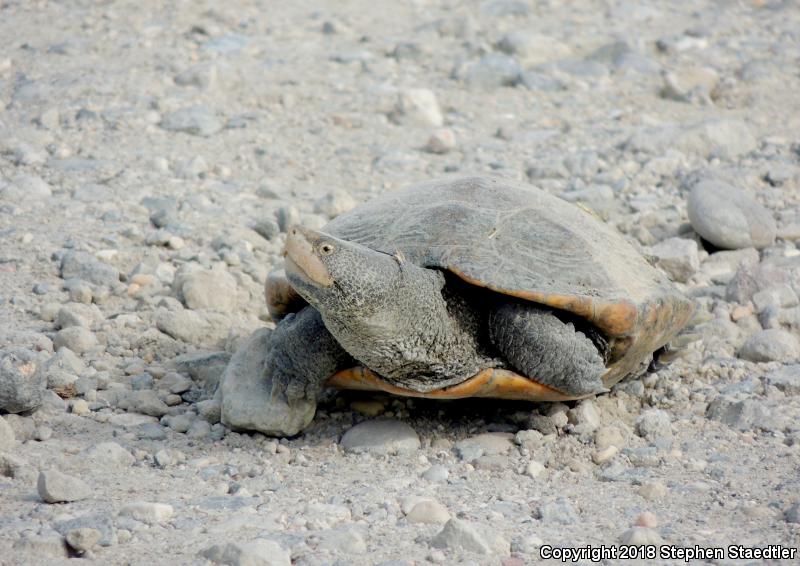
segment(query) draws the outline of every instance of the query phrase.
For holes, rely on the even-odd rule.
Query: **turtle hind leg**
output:
[[[497,305],[490,313],[488,322],[491,343],[513,368],[533,380],[574,398],[607,391],[602,381],[606,368],[602,343],[598,343],[576,328],[572,322],[564,322],[550,310],[531,303],[505,302]]]

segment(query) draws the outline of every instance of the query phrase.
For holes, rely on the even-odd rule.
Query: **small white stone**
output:
[[[163,523],[169,520],[173,513],[173,508],[170,504],[146,502],[134,502],[125,505],[119,510],[119,515],[130,517],[138,521],[150,524],[158,524]]]
[[[447,522],[450,518],[450,514],[445,506],[434,500],[430,499],[425,499],[415,504],[405,517],[411,523],[425,523],[434,524]]]
[[[434,131],[429,138],[425,146],[425,150],[431,153],[438,154],[444,154],[456,148],[456,138],[454,132],[448,128],[443,128]]]
[[[545,472],[545,467],[542,463],[535,460],[530,460],[526,466],[525,473],[532,478],[536,478],[541,476]]]

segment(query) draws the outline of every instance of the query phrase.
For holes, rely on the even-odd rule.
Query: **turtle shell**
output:
[[[638,368],[650,354],[666,344],[691,318],[694,306],[660,271],[651,266],[622,235],[587,211],[532,186],[496,178],[470,177],[426,182],[382,195],[333,219],[322,231],[385,253],[401,252],[409,261],[424,267],[448,270],[471,284],[573,313],[593,323],[609,340],[613,351],[603,381],[608,387]],[[293,308],[298,307],[297,295],[275,283],[271,293]]]

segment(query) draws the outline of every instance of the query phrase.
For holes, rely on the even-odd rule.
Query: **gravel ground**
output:
[[[800,12],[795,1],[686,2],[620,1],[346,2],[72,2],[0,0],[0,410],[0,528],[0,564],[57,564],[79,557],[96,564],[503,564],[534,564],[545,548],[647,544],[659,548],[800,546],[800,96]],[[311,427],[295,439],[231,432],[220,424],[216,387],[227,360],[253,331],[271,325],[261,292],[267,272],[279,261],[287,225],[297,221],[315,228],[370,197],[407,184],[449,174],[488,174],[524,180],[591,209],[628,236],[699,305],[695,341],[672,366],[619,385],[609,394],[571,405],[479,401],[435,402],[356,393],[333,394],[323,402]],[[727,553],[712,564],[770,563]]]

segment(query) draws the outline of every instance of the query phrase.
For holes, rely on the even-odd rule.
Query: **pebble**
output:
[[[554,501],[548,502],[540,505],[537,512],[540,520],[545,523],[558,524],[572,524],[578,522],[579,518],[572,505],[565,498],[559,498]]]
[[[800,341],[791,333],[781,329],[773,328],[759,331],[750,336],[740,349],[738,354],[740,358],[755,362],[793,362],[800,359]]]
[[[706,179],[698,182],[692,187],[688,200],[687,209],[692,228],[701,236],[715,246],[724,249],[763,248],[771,245],[775,240],[777,230],[775,220],[769,211],[742,190],[717,179]]]
[[[211,433],[211,425],[208,421],[200,419],[196,419],[189,428],[186,433],[189,438],[196,438],[198,439],[208,437]]]
[[[322,214],[329,218],[333,218],[355,207],[358,203],[348,192],[342,189],[338,189],[329,192],[325,195],[314,202],[314,213]]]
[[[223,123],[211,109],[203,106],[196,106],[177,110],[164,115],[160,125],[165,130],[185,133],[195,136],[208,137],[220,131],[223,127]]]
[[[525,470],[525,474],[533,478],[538,478],[543,474],[545,470],[545,466],[540,462],[535,460],[530,460],[526,466]]]
[[[253,227],[254,230],[265,239],[271,241],[277,237],[281,230],[277,222],[268,218],[264,218],[257,221]]]
[[[363,554],[367,552],[367,546],[362,533],[360,529],[347,527],[340,527],[340,528],[325,530],[318,533],[320,540],[317,549],[329,552],[353,554]]]
[[[517,17],[528,16],[530,9],[528,3],[522,0],[486,0],[480,4],[480,11],[487,16],[496,17]]]
[[[642,484],[637,490],[637,493],[647,500],[656,500],[664,498],[668,493],[668,489],[660,482],[654,481]]]
[[[48,426],[44,425],[40,425],[35,428],[33,439],[41,442],[49,440],[53,434],[53,430]]]
[[[662,439],[667,439],[672,437],[672,426],[669,414],[661,409],[648,409],[643,411],[636,419],[636,431],[638,435],[652,442]]]
[[[656,528],[658,525],[658,521],[656,516],[653,512],[646,511],[637,516],[635,522],[635,526],[639,527],[652,528]]]
[[[64,328],[75,326],[90,328],[95,324],[100,322],[105,319],[102,313],[96,305],[89,305],[81,303],[71,303],[61,307],[58,312],[55,319],[55,323],[57,327]]]
[[[5,451],[9,451],[15,447],[15,434],[12,428],[2,416],[0,416],[0,452]]]
[[[162,401],[154,390],[135,390],[127,393],[127,395],[119,402],[118,406],[129,411],[160,418],[169,411],[169,407]]]
[[[435,524],[446,523],[450,518],[450,514],[445,506],[435,500],[425,499],[415,504],[410,511],[405,515],[409,523],[416,523]]]
[[[95,445],[87,449],[85,453],[88,459],[98,464],[106,466],[128,467],[134,463],[135,459],[130,452],[115,442],[104,442]]]
[[[683,127],[671,141],[673,148],[687,154],[697,155],[708,158],[735,159],[757,149],[759,143],[745,122],[734,119],[721,119],[713,118],[687,127]]]
[[[247,542],[230,542],[209,547],[202,551],[200,555],[215,564],[230,566],[291,566],[291,554],[274,541],[265,539],[255,539]]]
[[[456,148],[456,139],[453,130],[448,128],[441,128],[434,131],[430,136],[424,147],[425,151],[436,154],[445,154]]]
[[[693,240],[678,238],[670,238],[657,244],[651,248],[650,252],[656,259],[656,265],[666,272],[674,281],[685,283],[699,270],[700,262],[697,243]]]
[[[425,89],[408,89],[401,92],[398,97],[393,116],[400,121],[414,123],[418,125],[438,127],[442,126],[444,119],[435,94],[431,90]]]
[[[86,400],[82,399],[76,399],[71,401],[70,406],[70,412],[77,416],[84,416],[90,414],[91,411],[89,405]]]
[[[501,53],[489,53],[477,61],[467,64],[465,68],[457,73],[468,87],[488,90],[505,86],[515,86],[521,79],[522,69],[514,57]]]
[[[497,48],[502,51],[517,58],[523,67],[528,68],[569,57],[571,50],[567,45],[550,36],[524,31],[513,31],[504,35],[497,43]]]
[[[459,457],[464,461],[471,462],[485,455],[499,455],[508,453],[513,446],[511,435],[506,433],[485,433],[464,439],[456,443],[455,449]]]
[[[792,364],[771,371],[764,376],[764,383],[769,386],[773,386],[785,393],[787,395],[800,395],[800,364]]]
[[[706,411],[707,418],[725,423],[732,428],[742,431],[755,429],[770,430],[782,430],[788,424],[785,414],[772,411],[760,401],[753,399],[736,400],[724,395],[720,395],[709,404]]]
[[[180,298],[189,309],[205,309],[223,312],[230,312],[237,306],[237,286],[236,279],[228,272],[219,268],[210,270],[200,269],[179,273],[176,277],[175,284]]]
[[[60,267],[61,277],[66,280],[69,279],[78,279],[101,286],[112,286],[119,283],[120,274],[117,269],[99,260],[87,252],[77,251],[68,251],[63,256],[61,260]]]
[[[598,450],[603,450],[611,446],[615,446],[621,449],[625,444],[625,438],[621,430],[615,426],[611,425],[598,428],[594,435],[595,445]]]
[[[449,470],[444,466],[436,464],[438,465],[433,465],[425,471],[422,475],[423,478],[429,481],[438,483],[442,482],[446,482],[449,476]]]
[[[126,504],[119,511],[119,515],[123,517],[129,517],[135,520],[152,525],[164,523],[172,517],[173,513],[173,507],[169,504],[139,501]]]
[[[577,406],[567,411],[568,422],[573,425],[572,430],[575,434],[591,434],[600,426],[600,414],[596,404],[593,400],[584,400]]]
[[[13,177],[10,183],[5,185],[0,184],[0,199],[6,199],[12,201],[20,201],[24,199],[48,199],[52,194],[52,190],[50,185],[38,176],[21,173]]]
[[[377,400],[356,400],[350,403],[350,407],[352,410],[369,417],[377,417],[386,411],[386,404]]]
[[[786,522],[796,524],[800,524],[800,502],[797,502],[792,505],[785,511],[784,515]]]
[[[789,284],[785,283],[763,289],[753,294],[752,299],[756,312],[761,313],[770,308],[788,308],[797,306],[800,302],[796,293]]]
[[[594,463],[599,465],[608,461],[614,458],[619,452],[619,447],[611,445],[603,449],[597,451],[592,454],[592,459]]]
[[[369,453],[375,455],[398,454],[410,454],[420,449],[420,440],[414,429],[404,422],[396,420],[373,420],[362,422],[345,432],[341,440],[341,445],[346,451],[356,453]]]
[[[625,531],[620,537],[620,542],[625,545],[642,546],[647,546],[651,545],[656,546],[661,546],[664,542],[658,531],[651,528],[637,526]]]
[[[41,471],[37,481],[37,489],[40,497],[47,503],[56,503],[77,501],[85,499],[91,496],[92,490],[85,482],[81,480],[55,470]]]
[[[176,432],[183,433],[187,432],[192,425],[193,421],[192,417],[188,414],[185,413],[180,415],[166,415],[163,417],[161,422]]]
[[[290,226],[300,223],[300,213],[294,206],[288,205],[280,207],[276,212],[276,219],[281,232],[286,232]]]
[[[431,539],[431,546],[438,548],[445,548],[473,552],[480,554],[487,555],[492,554],[493,550],[482,534],[480,528],[464,520],[456,518],[451,518],[444,526],[442,530]]]
[[[13,547],[15,554],[27,556],[40,556],[68,559],[68,549],[62,536],[57,533],[48,531],[38,534],[27,532],[14,542]]]
[[[41,406],[43,397],[47,384],[47,375],[39,363],[39,356],[36,352],[26,349],[0,350],[0,411],[12,413],[19,413],[36,409]]]
[[[67,533],[65,538],[68,545],[73,549],[79,552],[85,552],[90,550],[101,540],[102,534],[99,530],[92,528],[81,528],[71,530]]]
[[[98,346],[98,341],[94,333],[85,327],[79,326],[72,326],[61,330],[55,335],[53,342],[53,347],[57,350],[63,348],[67,348],[73,352],[80,354],[92,351]]]

